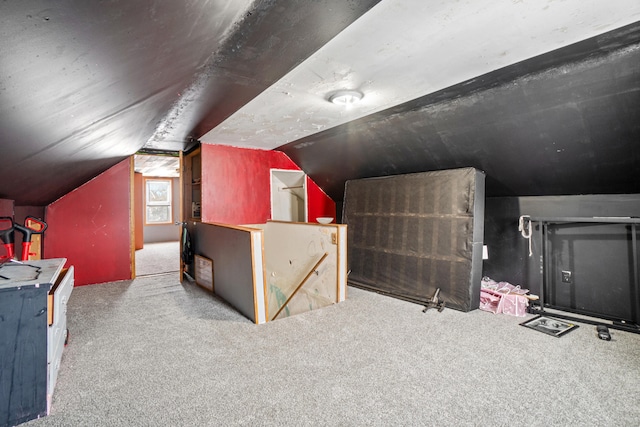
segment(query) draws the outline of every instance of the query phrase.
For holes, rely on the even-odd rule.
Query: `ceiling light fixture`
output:
[[[364,95],[360,92],[355,90],[341,90],[334,93],[329,97],[329,101],[335,104],[345,106],[349,106],[354,104],[358,102],[362,99]]]

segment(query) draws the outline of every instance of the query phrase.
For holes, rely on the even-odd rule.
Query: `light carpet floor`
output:
[[[145,243],[143,249],[136,250],[135,255],[135,264],[136,276],[140,276],[169,273],[179,271],[180,254],[180,241],[173,242]]]
[[[594,326],[584,325],[559,339],[518,325],[524,319],[478,311],[466,313],[451,310],[423,312],[419,305],[350,287],[347,301],[330,307],[256,326],[218,298],[193,284],[179,284],[177,273],[75,288],[67,308],[71,340],[64,353],[50,416],[24,424],[31,427],[50,426],[622,426],[640,425],[640,335],[614,330],[612,342],[598,340]]]

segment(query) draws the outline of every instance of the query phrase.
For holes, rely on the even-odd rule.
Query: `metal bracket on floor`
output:
[[[423,313],[427,312],[430,308],[435,308],[439,311],[437,312],[441,312],[443,311],[445,307],[445,303],[444,301],[440,301],[438,297],[440,290],[438,287],[434,294],[427,302],[424,309],[423,308]]]

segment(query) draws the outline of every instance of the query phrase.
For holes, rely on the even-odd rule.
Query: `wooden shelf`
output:
[[[202,175],[202,169],[201,154],[200,147],[183,157],[183,208],[183,220],[194,221],[200,221],[202,216],[202,187],[201,183]]]

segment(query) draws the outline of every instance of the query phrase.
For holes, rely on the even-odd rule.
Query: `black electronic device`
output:
[[[598,337],[603,340],[609,341],[611,340],[611,336],[608,327],[604,325],[597,325],[596,330],[597,328]]]

